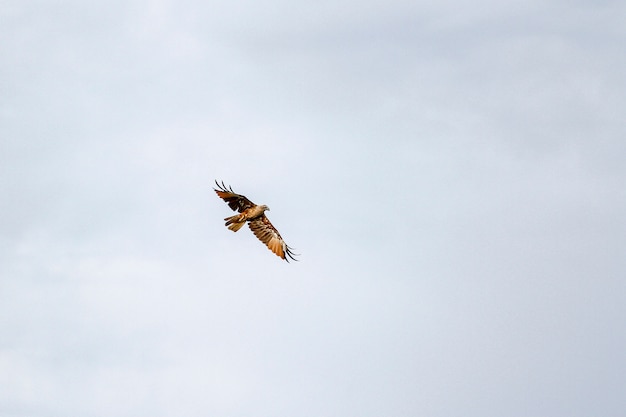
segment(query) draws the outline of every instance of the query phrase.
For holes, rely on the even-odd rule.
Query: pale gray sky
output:
[[[625,3],[616,1],[350,1],[49,1],[9,0],[0,3],[0,417],[97,416],[358,417],[571,417],[622,416],[626,406],[626,122]],[[289,265],[272,254],[246,228],[234,235],[222,225],[230,210],[211,190],[213,179],[222,180],[257,203],[270,205],[269,217],[301,260]]]

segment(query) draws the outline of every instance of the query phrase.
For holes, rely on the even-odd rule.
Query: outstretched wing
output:
[[[271,223],[267,217],[264,215],[256,219],[248,222],[249,227],[257,238],[262,242],[274,253],[281,258],[289,262],[289,258],[297,261],[294,256],[296,256],[282,238],[276,228]]]
[[[247,209],[256,205],[244,196],[234,193],[231,187],[226,187],[222,181],[221,185],[215,181],[218,188],[214,189],[218,196],[224,200],[233,211],[237,211],[240,213]]]

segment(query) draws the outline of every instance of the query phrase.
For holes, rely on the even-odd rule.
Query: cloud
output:
[[[618,109],[623,107],[621,4],[501,3],[327,2],[298,5],[286,2],[209,4],[154,2],[64,4],[12,3],[1,11],[9,22],[1,28],[0,71],[4,99],[0,105],[0,195],[0,375],[0,410],[7,415],[186,415],[508,415],[617,415],[624,408],[619,389],[624,369],[623,296],[623,129]],[[289,244],[302,254],[298,263],[282,263],[245,229],[235,234],[222,227],[229,210],[211,191],[213,179],[222,180],[257,203],[271,205],[270,217]]]

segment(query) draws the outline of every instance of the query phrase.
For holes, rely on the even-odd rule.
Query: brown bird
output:
[[[262,242],[274,253],[281,258],[289,262],[289,258],[297,261],[294,256],[297,256],[281,237],[278,231],[271,223],[264,212],[270,210],[267,205],[256,205],[243,195],[237,194],[233,191],[231,187],[226,187],[222,181],[221,185],[215,181],[218,188],[214,189],[217,195],[224,200],[233,211],[237,211],[239,214],[223,219],[226,221],[225,225],[235,233],[247,222],[249,227],[257,238]]]

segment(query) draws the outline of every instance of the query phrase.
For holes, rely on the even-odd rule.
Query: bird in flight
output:
[[[224,200],[233,211],[237,211],[239,214],[225,218],[225,225],[235,233],[247,222],[249,227],[257,238],[263,243],[275,254],[289,263],[289,259],[296,260],[294,256],[297,256],[281,237],[278,231],[271,223],[264,212],[270,210],[267,205],[257,205],[250,201],[247,197],[235,193],[231,187],[226,187],[223,182],[220,184],[215,181],[217,188],[214,190],[219,197]]]

